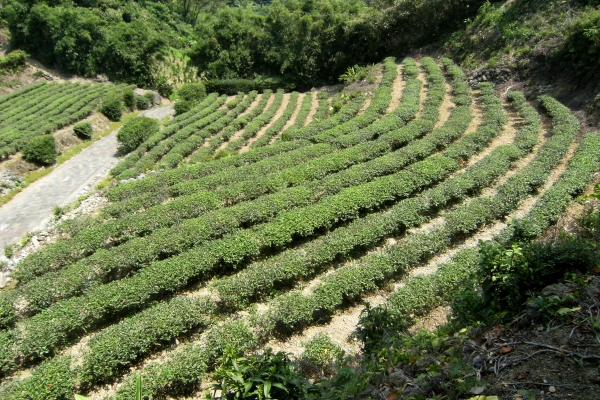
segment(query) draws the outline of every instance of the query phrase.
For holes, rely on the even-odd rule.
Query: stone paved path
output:
[[[80,153],[58,167],[48,175],[30,185],[0,208],[0,249],[7,245],[15,242],[26,233],[35,229],[52,217],[52,211],[55,205],[65,206],[75,200],[86,187],[105,177],[109,170],[115,165],[118,160],[116,153],[117,147],[116,130],[109,135],[91,145]],[[144,115],[154,118],[161,119],[173,113],[173,108],[171,106],[145,111]]]

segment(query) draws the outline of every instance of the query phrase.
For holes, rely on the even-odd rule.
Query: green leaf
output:
[[[271,381],[265,381],[264,384],[263,388],[264,390],[264,394],[266,398],[270,398],[270,393],[272,384]]]
[[[88,400],[88,398],[84,396],[77,394],[73,395],[75,396],[75,400]]]

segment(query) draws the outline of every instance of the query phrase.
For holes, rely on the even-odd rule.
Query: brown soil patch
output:
[[[448,317],[451,313],[451,307],[446,305],[434,309],[426,316],[420,319],[416,324],[409,328],[409,332],[415,332],[419,330],[424,329],[430,332],[434,331],[439,327],[447,323],[448,321]]]
[[[424,109],[425,103],[426,98],[429,91],[429,86],[426,73],[425,73],[424,69],[420,63],[418,63],[419,74],[416,78],[422,82],[422,86],[420,94],[419,106],[419,110],[414,119],[419,119]]]
[[[360,352],[360,343],[354,334],[360,319],[360,315],[364,309],[367,302],[373,307],[383,304],[386,300],[387,296],[386,292],[381,291],[370,296],[364,297],[361,303],[346,309],[340,310],[332,317],[330,321],[324,324],[309,327],[299,334],[294,335],[285,341],[273,340],[267,343],[264,347],[266,348],[271,347],[275,352],[282,351],[288,353],[292,353],[295,357],[299,357],[303,353],[304,349],[303,344],[314,337],[319,334],[326,334],[348,354],[356,354]]]
[[[390,113],[397,108],[400,104],[402,96],[403,91],[405,86],[405,82],[403,74],[403,65],[399,64],[397,67],[397,76],[394,82],[392,92],[392,98],[389,106],[387,110],[386,109],[386,114]]]
[[[308,114],[303,126],[305,126],[309,124],[313,121],[314,116],[316,113],[318,106],[318,101],[317,96],[318,92],[314,91],[313,91],[306,93],[307,97],[308,95],[312,96],[312,100],[311,109]]]
[[[450,85],[445,81],[445,93],[443,101],[440,107],[439,116],[438,122],[435,124],[434,128],[438,128],[444,125],[448,119],[452,111],[456,106],[452,100],[452,89]]]

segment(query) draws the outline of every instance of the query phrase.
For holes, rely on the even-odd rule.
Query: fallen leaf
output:
[[[514,348],[515,347],[511,345],[509,346],[502,346],[500,350],[501,354],[507,354],[511,352]]]
[[[386,397],[386,400],[392,400],[397,398],[397,392],[395,391],[390,392]]]
[[[527,373],[520,373],[522,374],[518,374],[516,377],[517,380],[522,380],[527,379]]]
[[[600,274],[600,268],[596,267],[595,269],[594,267],[594,271],[599,274]]]
[[[485,390],[485,386],[480,386],[482,387],[472,387],[469,391],[469,393],[473,394],[478,395],[482,394]]]

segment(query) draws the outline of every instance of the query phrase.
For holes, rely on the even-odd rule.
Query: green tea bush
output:
[[[134,150],[145,140],[150,136],[158,132],[159,130],[159,122],[154,119],[146,117],[136,117],[126,123],[117,134],[117,139],[120,144],[119,151],[127,153]]]
[[[108,118],[113,121],[118,121],[121,119],[122,113],[123,104],[120,96],[116,93],[112,93],[106,96],[102,102],[99,110],[103,114]]]
[[[180,115],[191,110],[192,106],[192,102],[185,100],[180,100],[175,103],[174,108],[176,115]]]
[[[82,122],[77,124],[73,127],[73,129],[76,135],[82,138],[89,139],[92,137],[93,132],[93,128],[91,122],[87,121],[86,122]]]
[[[45,164],[52,164],[56,159],[57,155],[56,142],[54,136],[50,135],[41,135],[33,138],[22,150],[23,156],[26,160],[36,163]]]
[[[122,94],[123,99],[123,103],[125,107],[131,111],[135,110],[136,103],[135,99],[135,95],[132,88],[128,88],[123,91],[123,96]]]
[[[300,360],[301,364],[305,370],[314,370],[315,367],[324,372],[332,372],[334,368],[334,363],[341,360],[344,356],[344,352],[340,346],[332,341],[330,337],[326,334],[322,333],[317,335],[303,344],[305,350],[302,354]]]
[[[203,100],[206,96],[206,90],[205,86],[201,83],[187,83],[180,88],[178,92],[180,97],[182,100],[194,103]]]

